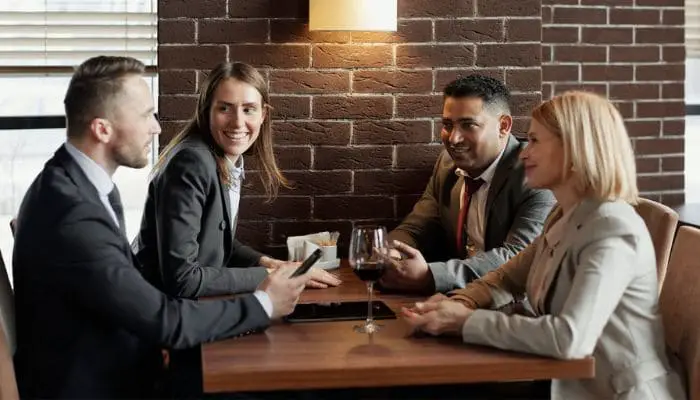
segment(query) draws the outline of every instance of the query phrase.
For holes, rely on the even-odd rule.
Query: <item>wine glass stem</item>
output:
[[[366,325],[371,325],[374,323],[373,318],[372,312],[373,292],[373,286],[374,282],[370,280],[367,284],[368,294],[368,312],[367,316]]]

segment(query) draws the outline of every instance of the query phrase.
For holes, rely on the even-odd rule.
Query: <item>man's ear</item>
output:
[[[113,128],[109,120],[102,118],[94,118],[89,125],[89,134],[96,140],[102,143],[107,143],[110,141],[113,134]]]
[[[511,133],[513,123],[513,119],[511,115],[502,115],[499,119],[499,133],[501,137],[505,137]]]

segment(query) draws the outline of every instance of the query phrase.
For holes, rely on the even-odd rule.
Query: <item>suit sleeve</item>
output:
[[[132,261],[128,256],[128,244],[113,231],[104,217],[94,217],[100,214],[90,208],[96,205],[85,203],[72,211],[65,219],[73,222],[62,225],[57,236],[59,250],[54,259],[55,267],[48,270],[52,281],[57,282],[56,286],[65,289],[78,306],[93,314],[95,319],[102,320],[118,329],[124,329],[153,344],[173,348],[186,348],[201,343],[242,334],[267,327],[270,321],[257,299],[251,294],[227,300],[194,301],[174,298],[166,295],[148,283],[134,266]]]
[[[214,184],[214,178],[197,152],[189,149],[183,149],[172,158],[159,177],[155,191],[156,225],[160,258],[162,265],[164,285],[168,293],[181,297],[190,298],[246,292],[254,290],[267,274],[263,267],[229,269],[222,265],[200,265],[198,261],[199,246],[198,239],[207,197]]]
[[[250,267],[259,265],[259,261],[263,254],[235,239],[234,238],[232,245],[232,253],[227,266],[230,268],[233,267]]]
[[[526,189],[523,198],[519,203],[518,210],[505,240],[502,244],[487,251],[481,252],[465,260],[454,259],[443,262],[430,263],[429,267],[433,276],[436,291],[443,292],[464,287],[468,282],[481,277],[502,265],[528,246],[542,231],[545,219],[550,212],[554,203],[553,195],[547,190],[540,190]]]
[[[443,161],[442,161],[445,156],[445,151],[439,157],[434,167],[432,175],[422,195],[409,214],[404,219],[401,224],[389,233],[389,239],[402,241],[412,247],[420,249],[425,247],[443,228],[440,219],[438,196],[439,191],[438,178],[439,167]]]
[[[499,348],[531,353],[563,359],[581,358],[592,354],[598,340],[634,275],[637,256],[637,237],[629,232],[620,232],[620,222],[611,222],[612,217],[606,217],[602,223],[597,224],[594,232],[608,232],[606,237],[596,239],[583,246],[577,258],[578,263],[570,291],[559,313],[533,318],[515,315],[509,316],[502,313],[488,310],[477,310],[468,318],[463,327],[463,338],[464,342],[494,346]]]

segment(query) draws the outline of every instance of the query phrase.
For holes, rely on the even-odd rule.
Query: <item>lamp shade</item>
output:
[[[309,31],[397,31],[397,0],[309,0]]]

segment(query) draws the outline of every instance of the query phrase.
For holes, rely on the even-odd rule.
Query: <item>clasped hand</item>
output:
[[[467,319],[473,311],[461,303],[451,300],[444,295],[440,294],[436,294],[423,302],[418,302],[411,308],[402,307],[402,317],[416,330],[425,332],[431,335],[461,335],[462,328]]]

